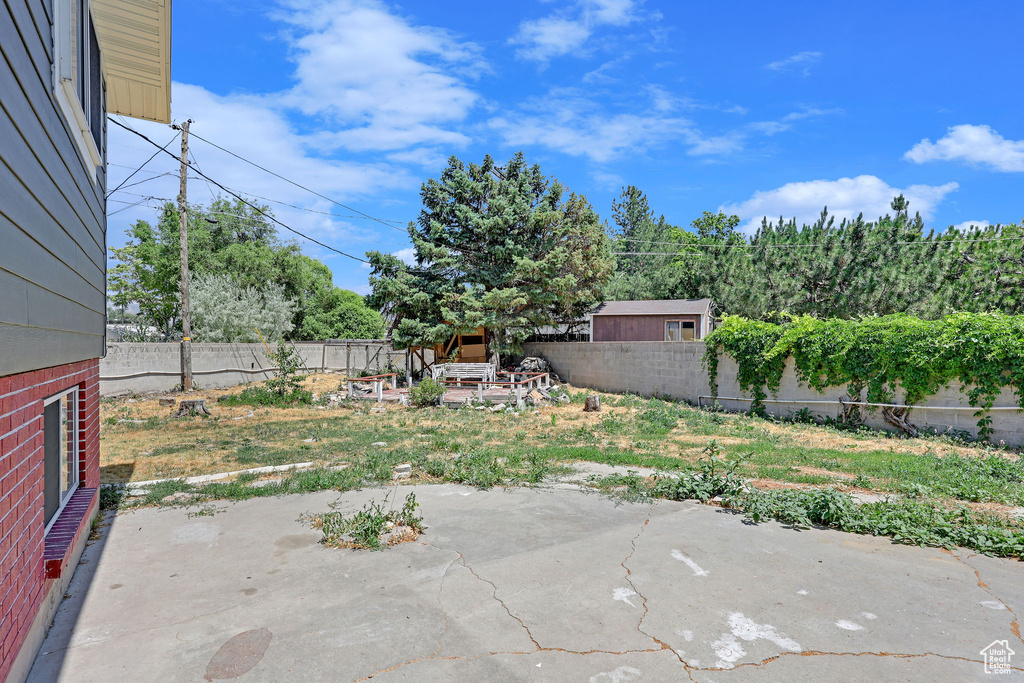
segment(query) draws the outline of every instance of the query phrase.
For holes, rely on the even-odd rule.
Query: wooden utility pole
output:
[[[178,198],[181,277],[181,315],[183,336],[181,346],[181,382],[184,392],[192,391],[191,319],[190,314],[187,222],[187,184],[188,162],[188,133],[191,119],[182,123],[181,130],[180,191]]]

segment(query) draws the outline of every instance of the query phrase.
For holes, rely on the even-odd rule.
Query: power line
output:
[[[137,173],[162,151],[166,151],[166,149],[177,137],[179,133],[175,133],[171,140],[159,150],[155,152],[141,165],[137,168],[116,187],[107,194],[105,198],[108,198],[120,189]]]
[[[122,187],[127,188],[133,187],[158,178],[166,176],[176,176],[177,174],[170,172],[165,172],[160,174],[149,177],[128,185],[121,184],[118,189]],[[112,192],[107,195],[107,200],[114,193]]]
[[[297,187],[313,194],[341,207],[360,215],[360,216],[380,223],[394,229],[400,229],[390,224],[385,220],[372,216],[342,203],[287,178],[259,164],[239,155],[196,134],[194,137],[232,156]]]
[[[666,242],[617,237],[613,239],[636,243],[659,245],[677,246],[681,248],[728,248],[751,249],[786,248],[797,248],[842,245],[842,241],[837,241],[831,244],[825,243],[781,244],[711,244]],[[900,241],[865,243],[866,246],[889,245],[922,245],[926,246],[965,242],[974,243],[1024,240],[1024,235],[1017,237],[985,238],[947,238],[925,239],[910,241]],[[640,253],[655,254],[655,252],[636,252]]]
[[[341,255],[363,263],[369,263],[366,260],[339,250],[304,234],[282,222],[271,214],[267,213],[238,194],[230,190],[209,176],[194,168],[202,177],[215,185],[270,220],[291,232],[300,236],[309,241]],[[159,144],[129,126],[111,118],[115,124],[131,132],[159,148]],[[176,159],[176,157],[165,149],[161,148],[164,153]],[[191,164],[185,164],[192,168]]]

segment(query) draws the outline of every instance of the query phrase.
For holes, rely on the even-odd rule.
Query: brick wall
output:
[[[591,342],[573,343],[543,342],[523,345],[525,354],[547,357],[556,373],[575,386],[592,388],[603,391],[636,393],[645,396],[666,396],[694,403],[708,403],[709,379],[703,364],[705,342]],[[815,416],[836,418],[840,411],[839,397],[847,394],[845,386],[830,387],[821,393],[799,381],[791,357],[787,363],[778,394],[769,397],[784,403],[767,402],[766,409],[771,415],[789,418],[805,407]],[[977,418],[969,407],[966,394],[957,384],[939,391],[921,403],[929,409],[914,409],[910,420],[920,428],[942,432],[956,430],[978,435]],[[731,411],[749,410],[749,400],[750,396],[739,388],[737,363],[723,354],[719,367],[719,399],[722,406]],[[992,411],[992,441],[1017,446],[1024,446],[1024,416],[1015,410]],[[877,429],[893,430],[876,410],[867,412],[866,425]],[[1012,391],[1004,389],[993,405],[1003,407],[1014,407],[1018,404]]]
[[[5,680],[20,650],[52,583],[45,575],[44,499],[43,400],[66,389],[78,387],[80,474],[80,487],[93,490],[80,527],[85,526],[96,506],[96,491],[99,485],[99,426],[98,359],[0,378],[0,618],[0,680]]]

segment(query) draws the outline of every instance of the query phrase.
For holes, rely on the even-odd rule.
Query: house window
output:
[[[665,336],[665,341],[693,341],[695,338],[695,323],[692,321],[680,321],[666,321]]]
[[[72,131],[72,135],[95,181],[96,167],[102,164],[101,150],[104,146],[105,122],[105,87],[102,76],[100,48],[92,18],[90,0],[54,0],[55,14],[53,27],[54,57],[53,73],[55,98]]]
[[[78,443],[79,422],[78,417],[78,389],[73,388],[44,400],[44,517],[47,532],[57,518],[61,510],[79,485],[80,462]]]

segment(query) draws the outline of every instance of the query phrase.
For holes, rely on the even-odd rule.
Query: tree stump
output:
[[[586,398],[584,408],[584,412],[601,412],[601,405],[600,396],[596,395],[588,395]]]
[[[205,400],[182,400],[174,417],[178,418],[197,415],[201,415],[210,416],[211,414],[205,404]]]

